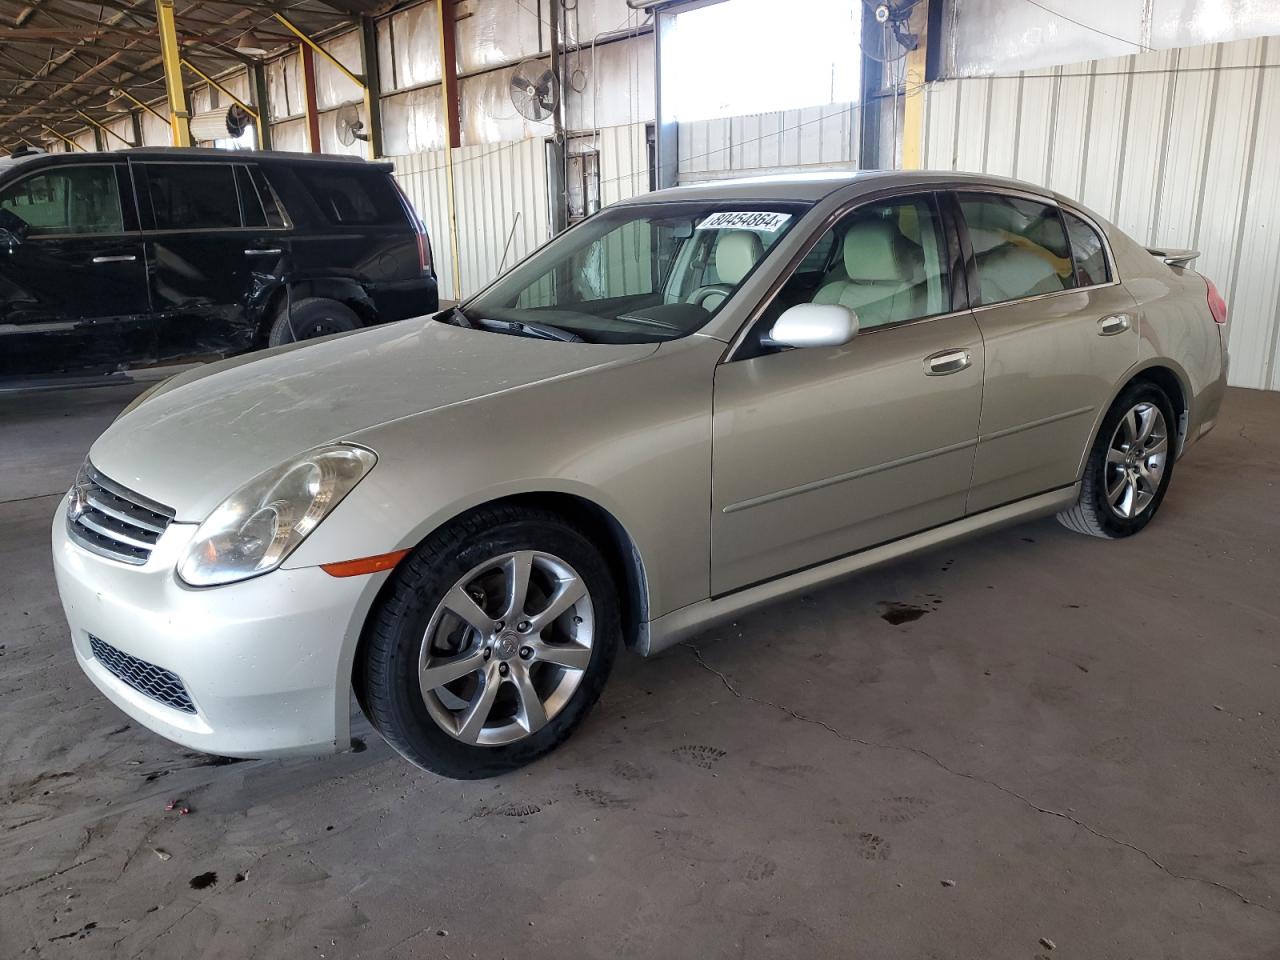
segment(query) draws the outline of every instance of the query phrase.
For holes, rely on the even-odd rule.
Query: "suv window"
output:
[[[60,167],[26,178],[0,192],[0,207],[19,217],[29,225],[30,237],[69,234],[108,234],[124,232],[123,221],[116,172],[112,164]]]
[[[1076,286],[1074,267],[1062,220],[1056,206],[1003,195],[958,194],[978,267],[982,304],[993,304],[1056,292]]]
[[[805,302],[843,305],[856,312],[861,329],[890,325],[950,311],[950,289],[944,233],[931,195],[872,201],[842,218],[825,234],[780,291],[764,317],[769,325],[788,307]],[[833,255],[829,264],[814,257],[817,250]]]
[[[338,225],[379,225],[404,223],[405,215],[397,194],[384,175],[361,172],[313,169],[299,166],[296,172],[324,216],[332,223]]]
[[[1097,231],[1080,218],[1064,210],[1063,215],[1066,224],[1075,266],[1076,285],[1087,286],[1107,283],[1110,279],[1103,242]]]
[[[268,225],[265,209],[256,189],[250,178],[247,168],[238,165],[235,169],[235,178],[240,197],[242,216],[244,226],[249,228],[258,227],[264,227]]]
[[[242,223],[233,165],[211,162],[207,163],[147,163],[144,167],[156,230],[186,230],[240,228]]]

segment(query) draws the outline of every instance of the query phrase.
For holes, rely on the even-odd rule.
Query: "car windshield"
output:
[[[458,310],[440,317],[444,321],[523,335],[609,343],[651,342],[687,336],[703,326],[807,208],[799,203],[676,202],[618,206],[601,212],[556,239]]]

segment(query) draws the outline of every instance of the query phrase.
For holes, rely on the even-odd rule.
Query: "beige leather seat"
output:
[[[1009,209],[995,204],[987,204],[980,208],[981,221],[968,225],[980,277],[983,303],[995,303],[1058,291],[1068,284],[1071,268],[1070,261],[1053,254],[1051,246],[1062,244],[1061,229],[1056,220],[1042,220],[1028,225]],[[1057,230],[1057,237],[1053,238],[1052,230]]]
[[[814,299],[814,303],[843,305],[855,311],[862,326],[876,326],[916,316],[915,302],[919,276],[918,258],[911,255],[919,250],[903,237],[893,222],[883,220],[865,220],[852,224],[844,236],[842,251],[842,274],[838,267],[833,277],[820,288]]]
[[[714,252],[714,262],[718,283],[733,287],[740,283],[763,255],[763,245],[758,234],[750,231],[737,230],[728,232],[719,237]],[[713,312],[728,296],[727,291],[703,287],[694,293],[692,301]]]

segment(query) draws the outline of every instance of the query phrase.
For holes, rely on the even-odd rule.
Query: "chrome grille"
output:
[[[68,498],[67,514],[68,532],[72,539],[91,552],[129,564],[140,565],[147,561],[154,546],[174,517],[175,511],[127,489],[100,474],[86,461]]]
[[[95,636],[89,635],[90,644],[93,655],[108,671],[130,687],[157,701],[182,712],[192,714],[196,713],[196,709],[182,681],[175,673],[123,652]]]

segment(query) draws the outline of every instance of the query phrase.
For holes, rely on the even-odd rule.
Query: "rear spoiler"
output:
[[[1173,267],[1184,268],[1200,256],[1199,250],[1171,248],[1166,249],[1147,247],[1147,252],[1160,259],[1166,264]]]

